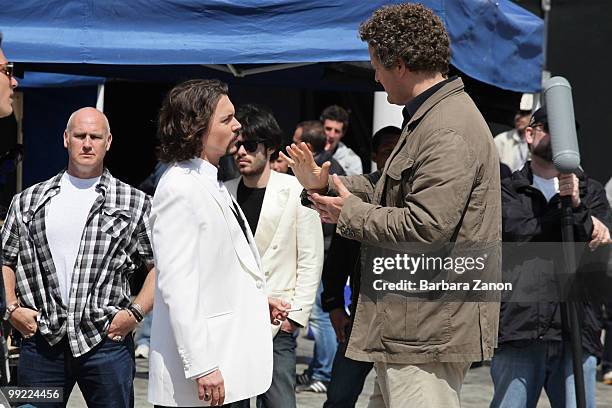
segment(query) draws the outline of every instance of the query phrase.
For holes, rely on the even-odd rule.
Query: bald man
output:
[[[64,145],[68,152],[68,169],[15,195],[2,231],[3,272],[7,301],[7,315],[11,325],[23,335],[18,371],[19,386],[62,387],[65,402],[76,382],[89,407],[133,407],[134,347],[131,333],[139,322],[152,307],[154,284],[153,258],[149,225],[150,201],[144,193],[114,178],[102,163],[113,141],[108,121],[103,113],[93,108],[84,108],[72,113],[63,136]],[[141,291],[132,303],[128,278],[143,263],[149,271]],[[36,405],[40,407],[64,407],[65,403]]]

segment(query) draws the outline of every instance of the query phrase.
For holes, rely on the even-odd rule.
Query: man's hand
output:
[[[351,195],[347,188],[343,184],[337,175],[333,175],[332,178],[339,196],[337,197],[331,197],[325,196],[315,193],[309,194],[309,198],[313,205],[319,214],[322,221],[326,223],[336,224],[338,220],[344,204],[345,199]]]
[[[283,300],[276,298],[269,297],[268,299],[270,316],[271,324],[278,325],[287,318],[288,314],[288,310],[290,309],[291,305],[287,302]]]
[[[291,320],[287,319],[283,321],[282,322],[280,328],[281,331],[292,334],[296,329],[297,327]]]
[[[279,155],[291,168],[294,174],[302,186],[308,190],[319,191],[317,192],[327,191],[330,162],[326,162],[320,167],[316,164],[312,153],[306,144],[302,142],[299,145],[293,144],[287,147],[287,152],[289,157],[281,151]]]
[[[559,180],[559,196],[567,196],[571,197],[572,205],[573,208],[577,208],[581,203],[579,193],[579,180],[575,174],[571,173],[572,174],[560,174],[558,178]]]
[[[119,342],[125,339],[126,335],[133,331],[136,327],[138,323],[134,317],[127,310],[123,309],[116,313],[112,320],[109,328],[108,337],[114,341],[118,341]]]
[[[612,241],[610,237],[610,233],[607,227],[599,220],[596,217],[592,216],[591,217],[593,225],[593,230],[591,240],[588,245],[592,252],[600,246],[612,243]]]
[[[225,396],[224,379],[219,369],[196,379],[196,381],[198,388],[198,397],[200,400],[211,401],[210,406],[219,406],[223,405]]]
[[[347,326],[349,326],[351,321],[349,317],[343,308],[336,308],[329,312],[331,323],[333,327],[337,337],[338,342],[342,343],[346,343],[346,330]]]
[[[13,311],[10,316],[9,321],[14,328],[19,331],[24,338],[29,338],[33,336],[36,332],[38,328],[37,321],[38,312],[34,310],[30,309],[26,307],[19,307]]]

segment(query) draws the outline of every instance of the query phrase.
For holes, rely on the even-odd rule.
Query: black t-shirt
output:
[[[247,220],[253,235],[255,235],[256,230],[261,210],[266,188],[250,188],[244,185],[243,180],[240,180],[237,191],[237,201],[241,208]]]

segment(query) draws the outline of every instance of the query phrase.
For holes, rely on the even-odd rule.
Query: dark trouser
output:
[[[612,370],[612,302],[607,302],[605,305],[605,314],[604,321],[605,339],[603,347],[602,372],[604,374]]]
[[[323,406],[325,408],[350,408],[354,407],[363,388],[367,376],[373,367],[373,363],[353,360],[345,356],[346,343],[339,343],[333,363],[331,381],[327,390],[327,399]]]
[[[273,341],[273,367],[272,384],[268,391],[257,398],[257,408],[296,408],[295,388],[296,374],[296,340],[293,334],[279,331]]]
[[[19,386],[62,387],[65,402],[37,404],[34,406],[47,408],[65,407],[75,383],[79,385],[88,407],[111,408],[119,408],[134,407],[133,379],[135,375],[134,346],[132,336],[128,336],[123,342],[115,342],[106,338],[96,347],[81,357],[73,357],[65,337],[54,346],[50,346],[38,332],[31,339],[24,339],[21,346],[18,369],[18,382]]]

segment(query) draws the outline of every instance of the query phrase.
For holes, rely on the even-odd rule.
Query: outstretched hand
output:
[[[321,191],[327,191],[328,186],[328,182],[330,162],[325,162],[320,168],[315,162],[313,154],[305,143],[302,142],[296,145],[295,143],[287,147],[287,152],[288,156],[281,151],[279,155],[291,168],[294,174],[303,187],[308,190]]]

